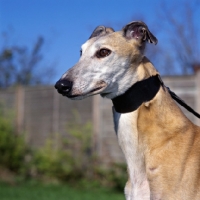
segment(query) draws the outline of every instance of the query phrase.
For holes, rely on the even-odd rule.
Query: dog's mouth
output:
[[[63,95],[66,96],[71,99],[81,99],[91,96],[98,94],[100,94],[107,86],[107,84],[103,81],[101,81],[95,85],[97,86],[88,92],[82,93],[78,93],[72,94],[74,93]]]

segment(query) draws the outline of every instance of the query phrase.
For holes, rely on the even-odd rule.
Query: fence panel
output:
[[[93,127],[93,143],[94,149],[99,157],[106,163],[111,161],[116,162],[124,162],[124,157],[120,149],[117,141],[117,137],[114,131],[114,127],[112,115],[112,103],[110,100],[101,98],[99,95],[79,101],[72,101],[58,94],[54,87],[50,86],[38,86],[34,87],[25,87],[11,88],[6,90],[0,89],[0,104],[8,110],[12,110],[16,117],[16,131],[25,132],[27,143],[34,147],[38,147],[44,144],[46,139],[56,134],[60,134],[64,137],[67,137],[67,123],[71,122],[74,118],[74,113],[77,112],[80,118],[80,123],[84,124],[84,123],[91,120]],[[191,107],[200,112],[200,70],[196,75],[177,77],[163,77],[164,84],[168,86],[179,96],[188,103]],[[183,108],[181,108],[188,118],[196,124],[200,125],[200,120]]]

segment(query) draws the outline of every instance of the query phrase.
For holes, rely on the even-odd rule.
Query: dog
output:
[[[157,39],[150,31],[146,24],[140,21],[135,21],[128,24],[120,31],[115,32],[111,27],[100,26],[95,29],[89,39],[82,46],[80,59],[77,64],[67,71],[57,82],[55,86],[59,93],[71,99],[78,100],[94,95],[99,94],[103,97],[111,99],[113,103],[113,111],[114,125],[119,144],[125,156],[127,165],[129,178],[124,189],[126,200],[200,200],[200,128],[192,123],[183,113],[171,96],[169,91],[160,78],[159,73],[144,54],[145,46],[147,42],[157,45]]]

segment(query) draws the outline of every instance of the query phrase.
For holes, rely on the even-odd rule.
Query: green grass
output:
[[[53,185],[31,184],[29,183],[25,184],[21,184],[13,186],[6,184],[0,183],[0,199],[3,200],[123,200],[125,199],[123,194],[114,191],[109,189],[103,188],[83,189],[79,189],[71,187],[64,185]]]

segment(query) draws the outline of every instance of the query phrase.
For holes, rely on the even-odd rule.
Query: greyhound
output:
[[[77,64],[67,71],[60,79],[55,86],[59,93],[71,99],[82,99],[94,95],[99,94],[103,97],[111,99],[113,103],[113,113],[115,130],[117,135],[119,144],[125,156],[127,165],[129,178],[125,188],[125,192],[126,200],[200,200],[200,127],[196,126],[186,117],[173,99],[169,89],[163,84],[158,72],[150,61],[144,55],[145,45],[147,42],[157,44],[157,39],[150,31],[145,23],[140,21],[135,21],[126,25],[121,31],[115,32],[112,28],[100,26],[95,29],[88,41],[82,45],[80,59]]]

